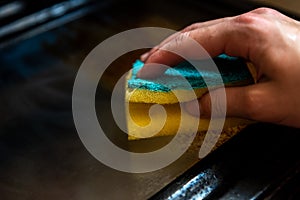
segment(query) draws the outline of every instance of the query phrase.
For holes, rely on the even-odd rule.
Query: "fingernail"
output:
[[[144,62],[148,57],[149,56],[149,52],[147,52],[145,53],[140,56],[140,60]]]
[[[150,63],[150,64],[145,63],[143,67],[144,68],[141,68],[137,74],[137,78],[146,79],[154,79],[163,74],[164,72],[167,68],[163,65],[154,63]]]
[[[142,69],[141,69],[137,72],[136,76],[137,78],[141,78],[143,76]]]
[[[192,100],[192,101],[185,103],[185,110],[190,114],[197,117],[200,117],[201,113],[201,106],[199,104],[198,100]]]

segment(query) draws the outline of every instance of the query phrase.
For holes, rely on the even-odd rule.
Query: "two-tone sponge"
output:
[[[227,87],[239,86],[251,84],[254,82],[253,78],[249,70],[249,67],[245,61],[241,59],[224,55],[221,55],[213,59],[219,71],[219,73],[214,69],[204,66],[209,64],[208,60],[198,61],[197,64],[201,69],[200,74],[197,70],[191,63],[184,61],[175,66],[171,69],[167,69],[165,73],[155,79],[148,80],[137,78],[137,72],[143,67],[144,63],[138,60],[134,63],[131,72],[127,78],[126,83],[126,102],[128,102],[127,113],[127,127],[129,135],[129,139],[145,138],[153,136],[153,131],[158,130],[154,136],[173,135],[177,133],[180,122],[183,118],[185,122],[179,134],[189,133],[193,124],[198,123],[198,132],[207,131],[210,120],[201,118],[200,123],[198,118],[190,115],[180,108],[180,103],[192,100],[196,97],[199,98],[208,91],[205,80],[209,80],[209,86],[213,88],[218,88],[223,84]],[[250,123],[249,120],[234,118],[226,118],[223,130],[229,128]],[[161,126],[161,122],[165,119],[161,114],[152,112],[150,119],[149,110],[154,104],[158,104],[164,107],[167,116],[163,126]],[[141,129],[138,127],[145,127],[152,123],[148,128]],[[221,85],[220,82],[220,73],[222,78]],[[216,123],[220,119],[213,119]],[[186,84],[186,79],[189,84]]]

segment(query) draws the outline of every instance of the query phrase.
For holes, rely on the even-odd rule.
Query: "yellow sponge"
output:
[[[178,75],[167,71],[163,76],[158,78],[164,80],[145,80],[137,78],[136,74],[143,65],[142,61],[137,61],[133,66],[133,68],[126,81],[126,101],[129,105],[126,107],[127,127],[130,140],[158,136],[173,135],[177,133],[181,120],[185,122],[181,126],[179,134],[187,134],[193,131],[191,127],[197,123],[199,132],[207,131],[210,122],[209,119],[204,119],[192,116],[181,109],[178,99],[183,102],[192,100],[195,96],[200,97],[207,92],[207,87],[202,77],[203,75],[214,77],[213,71],[207,71],[201,75],[187,62],[183,62],[173,68],[178,71],[180,75],[187,79],[192,86],[193,94],[191,93],[190,88],[184,88],[180,82],[176,77]],[[237,86],[250,84],[254,81],[247,65],[243,60],[225,56],[220,56],[214,60],[218,67],[224,82],[225,86]],[[237,118],[226,118],[223,130],[234,127],[241,126],[245,126],[253,121]],[[165,114],[162,114],[161,109],[152,109],[158,104],[163,108]],[[219,119],[213,119],[215,124],[222,121]],[[216,87],[220,86],[217,84],[212,87]]]

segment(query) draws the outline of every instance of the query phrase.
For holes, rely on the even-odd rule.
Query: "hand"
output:
[[[227,116],[245,118],[260,121],[282,124],[296,127],[300,127],[300,32],[300,23],[274,10],[266,8],[260,8],[241,15],[230,17],[194,24],[171,36],[149,52],[140,57],[146,64],[144,68],[139,72],[138,76],[142,78],[151,78],[159,75],[163,73],[163,69],[156,67],[152,67],[147,63],[159,63],[171,66],[181,61],[180,57],[169,52],[170,51],[182,48],[189,48],[184,36],[188,36],[200,43],[212,57],[216,56],[222,53],[232,56],[242,57],[253,63],[257,72],[257,83],[249,86],[226,88],[227,108]],[[207,93],[197,101],[193,101],[186,104],[186,110],[191,114],[195,114],[195,105],[199,103],[201,116],[210,116],[210,97]],[[213,96],[218,96],[218,88],[209,94]],[[211,98],[217,101],[219,98]]]

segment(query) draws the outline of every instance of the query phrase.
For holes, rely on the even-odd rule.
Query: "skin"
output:
[[[141,78],[153,78],[161,75],[165,70],[157,65],[151,65],[151,63],[159,63],[171,66],[180,62],[181,58],[169,52],[182,48],[188,50],[188,43],[185,37],[190,37],[198,42],[208,53],[212,57],[225,53],[231,56],[237,56],[242,57],[254,64],[257,72],[257,83],[248,86],[238,87],[226,88],[227,105],[222,105],[223,102],[213,102],[220,106],[227,106],[227,116],[245,118],[260,121],[286,125],[296,127],[300,127],[300,23],[299,22],[284,15],[275,10],[267,8],[260,8],[241,15],[192,24],[179,32],[167,38],[161,43],[140,57],[145,62],[145,66],[139,71],[138,76]],[[199,104],[201,116],[210,117],[211,105],[210,95],[216,97],[218,96],[218,88],[209,95],[207,94],[202,97],[197,101],[188,102],[184,108],[191,114],[195,115],[196,104]],[[195,52],[186,53],[191,58],[195,57]],[[211,98],[217,101],[219,98]]]

